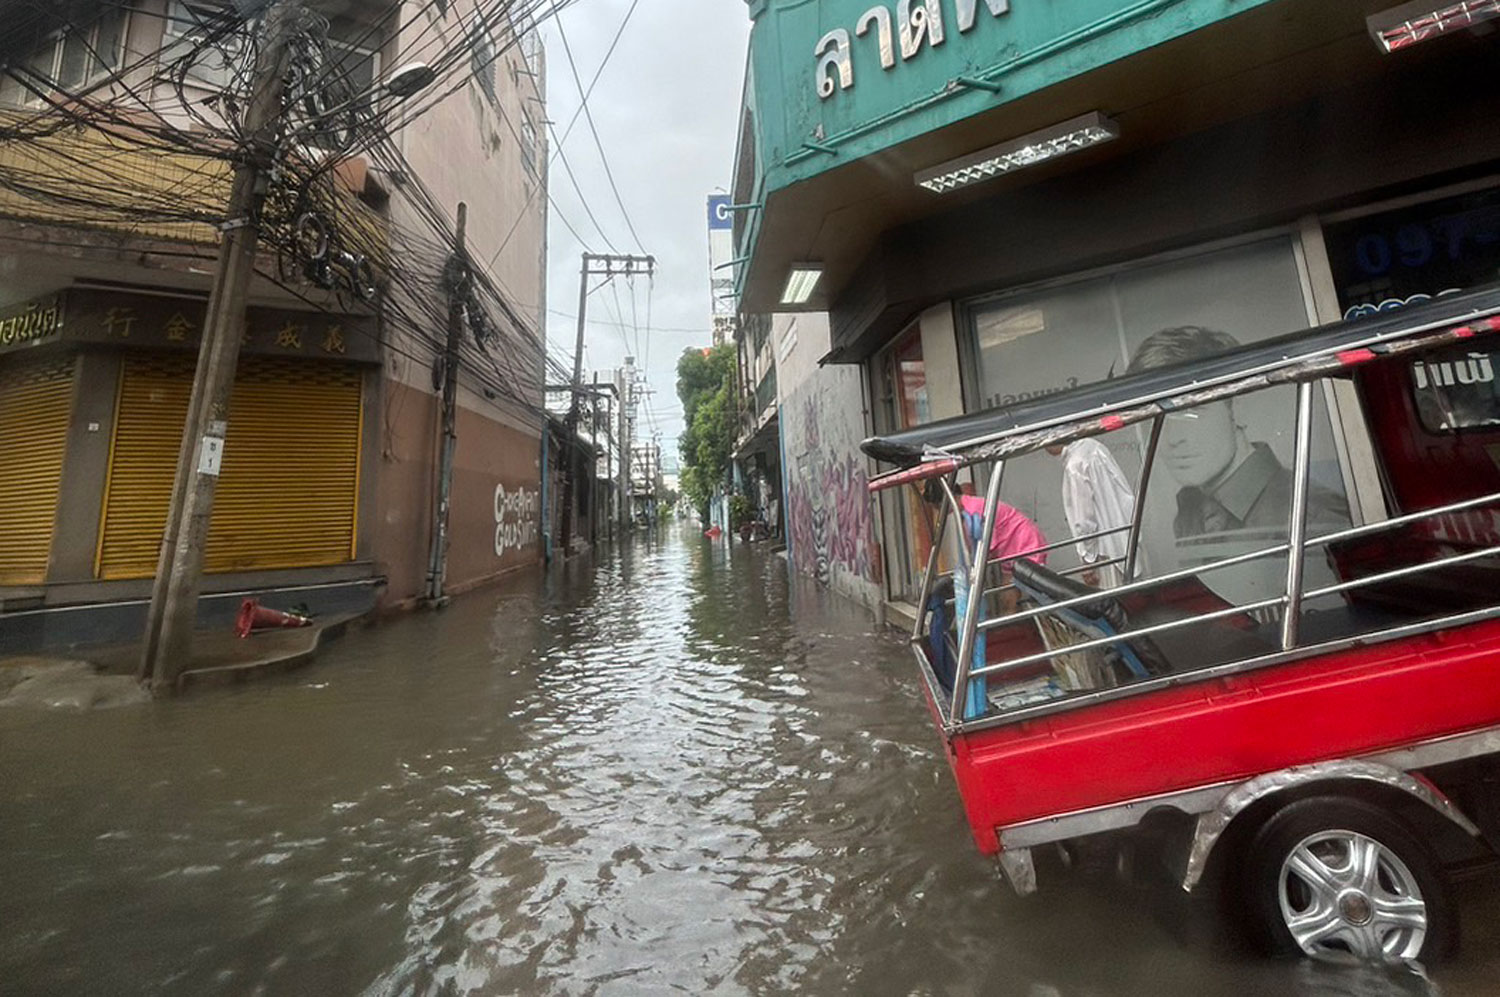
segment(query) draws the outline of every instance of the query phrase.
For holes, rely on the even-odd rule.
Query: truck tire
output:
[[[1374,804],[1342,796],[1321,796],[1294,801],[1273,814],[1255,833],[1244,855],[1238,892],[1250,937],[1267,953],[1366,960],[1438,960],[1452,953],[1457,941],[1457,919],[1436,857],[1404,823]]]

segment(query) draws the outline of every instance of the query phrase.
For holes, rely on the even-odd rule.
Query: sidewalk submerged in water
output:
[[[0,706],[29,706],[86,709],[123,705],[150,699],[134,678],[142,653],[140,641],[85,646],[64,653],[0,656]],[[311,661],[324,643],[342,636],[361,615],[350,613],[317,620],[308,627],[260,631],[242,639],[230,630],[199,631],[194,635],[193,660],[178,678],[178,691],[226,685],[292,670]]]

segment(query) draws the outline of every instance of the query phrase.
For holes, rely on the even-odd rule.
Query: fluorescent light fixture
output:
[[[944,193],[1009,172],[1056,158],[1119,137],[1119,128],[1115,122],[1095,111],[918,172],[914,178],[917,185],[938,193]]]
[[[806,303],[810,298],[823,273],[823,265],[814,263],[798,263],[792,265],[781,298],[781,304],[798,305]]]
[[[1485,21],[1500,17],[1500,0],[1471,0],[1438,4],[1431,0],[1417,0],[1368,17],[1367,26],[1383,52],[1390,53],[1450,33],[1466,29]]]

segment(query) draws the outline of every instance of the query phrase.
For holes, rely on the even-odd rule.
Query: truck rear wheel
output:
[[[1252,937],[1271,954],[1374,960],[1438,959],[1450,952],[1456,939],[1456,918],[1435,856],[1404,824],[1373,804],[1344,797],[1314,797],[1290,803],[1267,820],[1251,840],[1242,871],[1242,893]]]

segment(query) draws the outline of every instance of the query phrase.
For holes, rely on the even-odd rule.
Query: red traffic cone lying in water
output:
[[[311,618],[305,615],[274,610],[261,606],[256,598],[245,598],[237,615],[236,630],[240,638],[247,638],[253,630],[273,628],[291,628],[309,626],[312,622]]]

